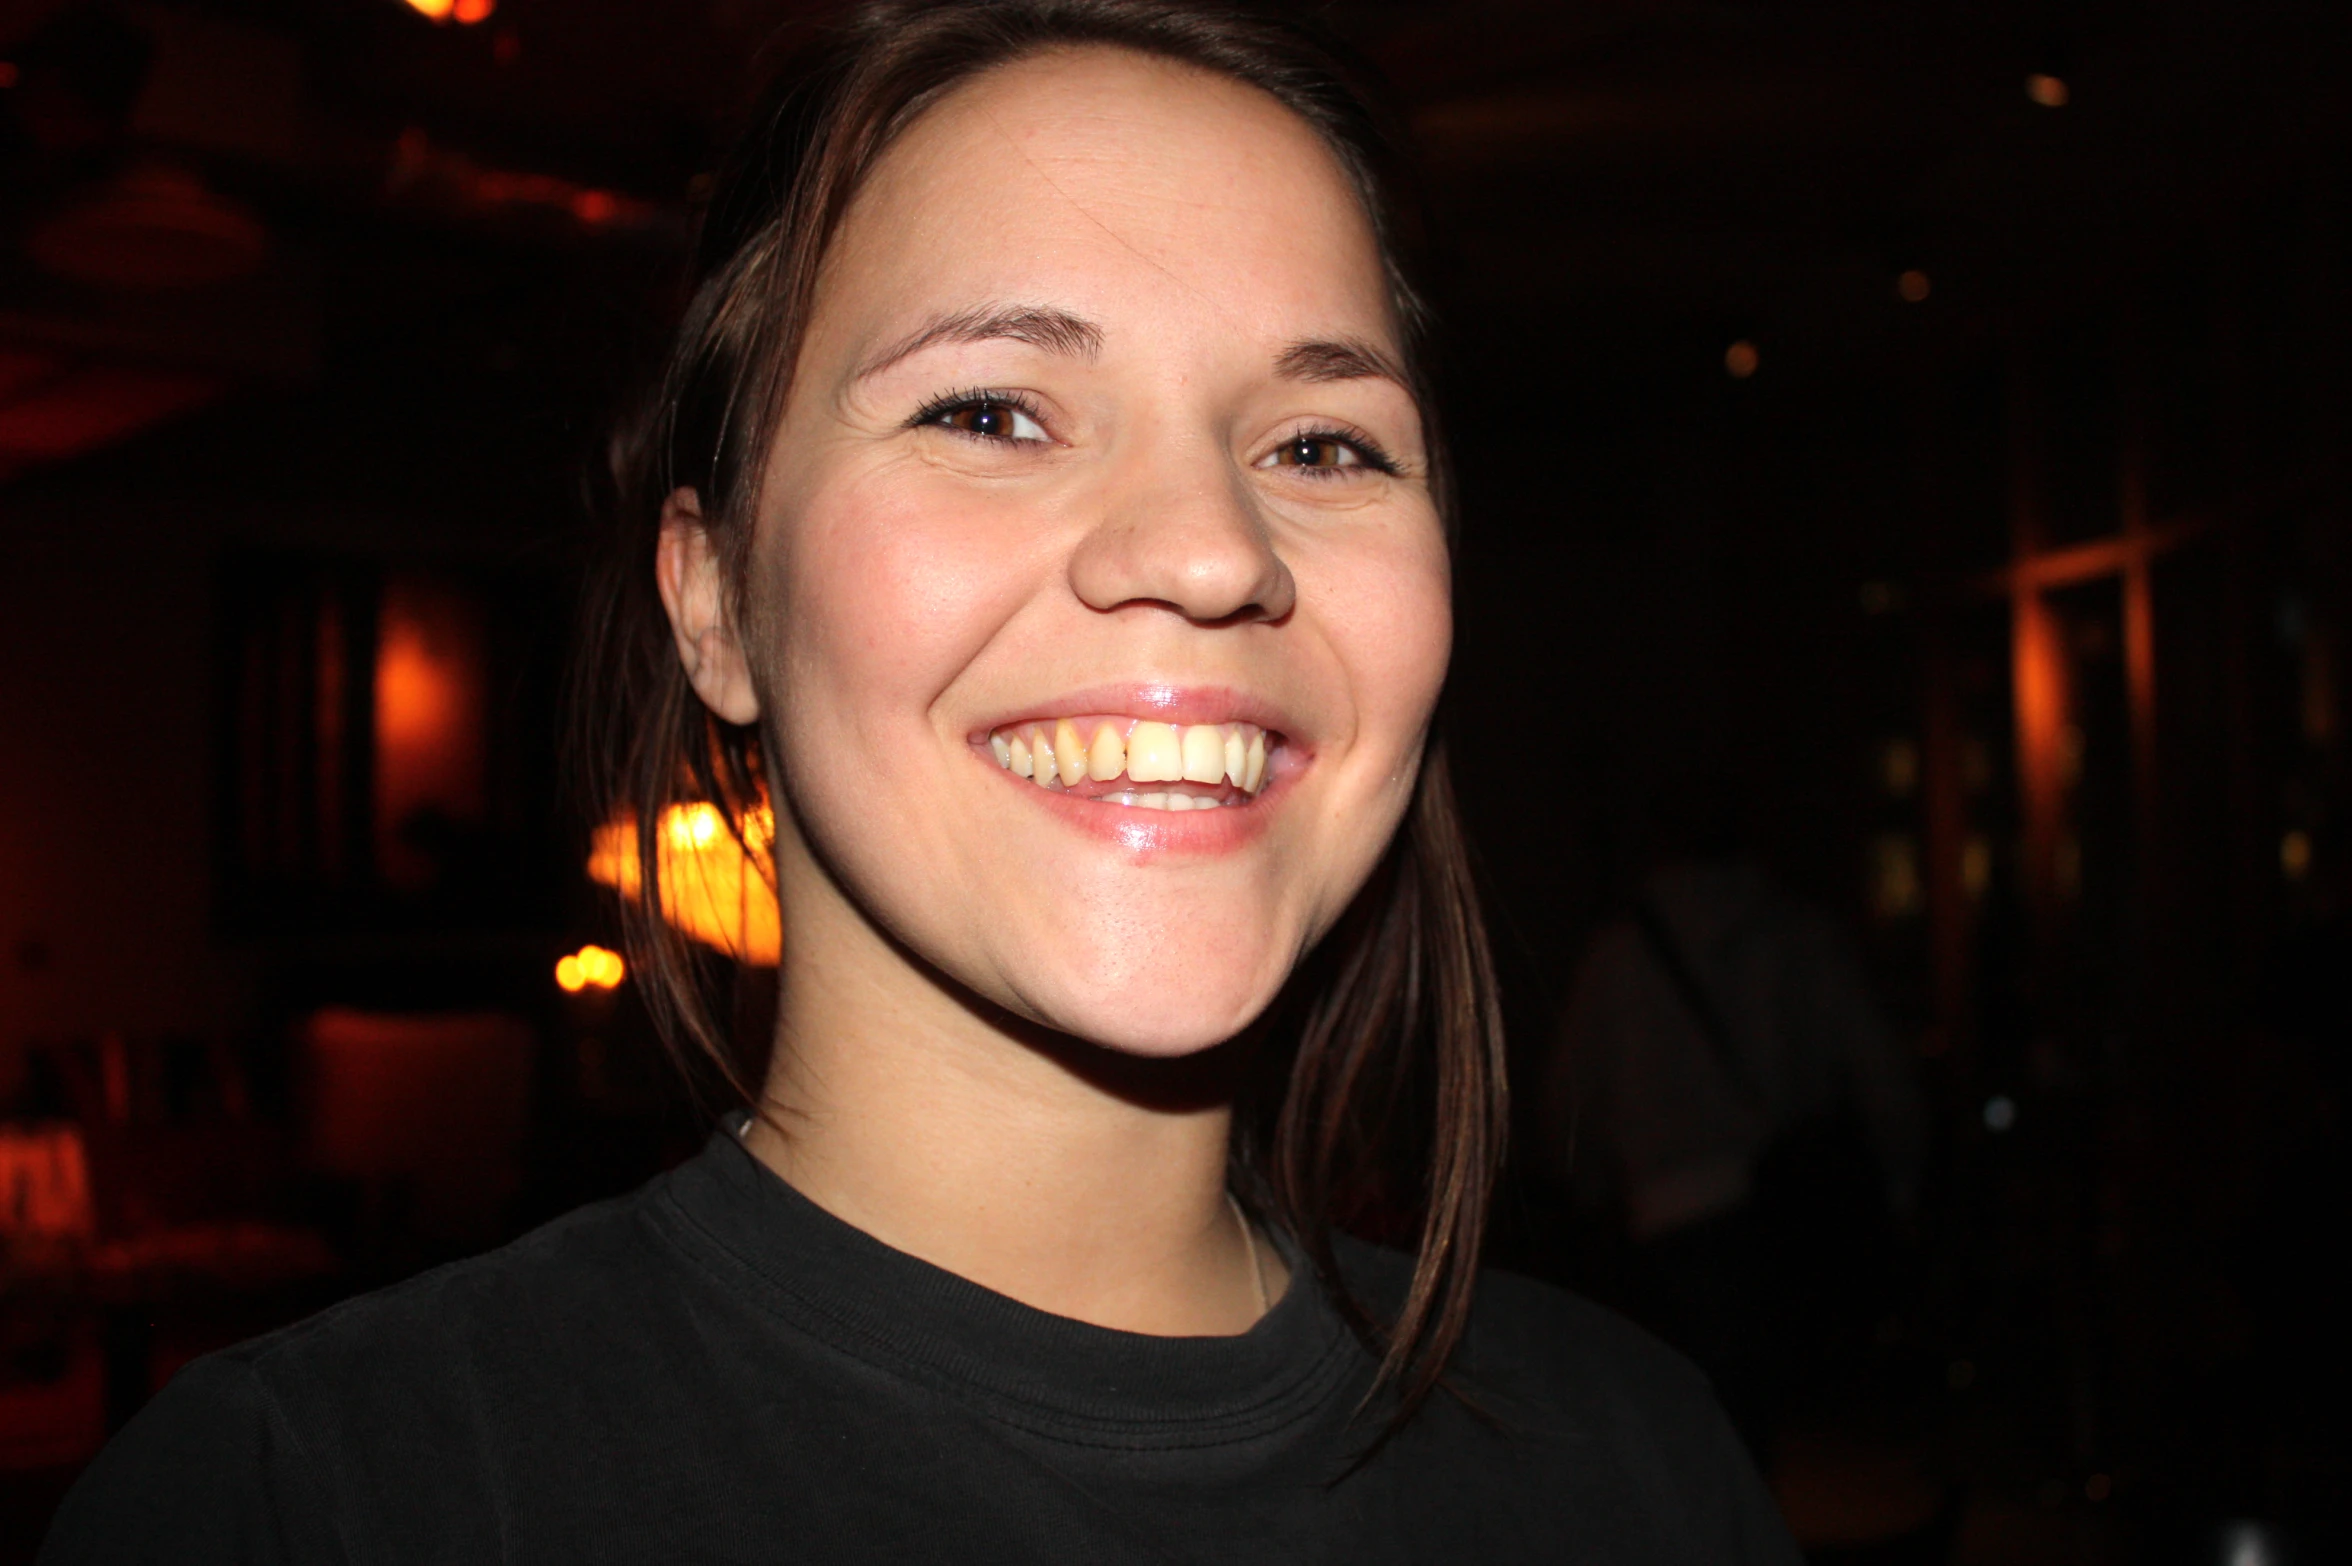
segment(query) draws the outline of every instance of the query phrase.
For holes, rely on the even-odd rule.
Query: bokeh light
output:
[[[578,993],[589,988],[609,990],[618,986],[626,976],[625,962],[618,952],[591,944],[559,959],[555,966],[555,978],[559,987],[568,993]]]
[[[763,804],[745,813],[740,841],[718,808],[706,801],[666,809],[656,833],[661,915],[667,923],[692,938],[753,966],[774,966],[781,955],[781,924],[770,852],[775,830],[772,812]],[[596,831],[587,868],[591,879],[633,898],[642,882],[635,821],[623,817]]]

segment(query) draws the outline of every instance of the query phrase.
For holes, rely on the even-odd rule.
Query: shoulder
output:
[[[1459,1360],[1465,1377],[1533,1410],[1587,1421],[1602,1415],[1642,1428],[1711,1427],[1719,1416],[1715,1394],[1705,1376],[1683,1355],[1619,1315],[1570,1291],[1492,1268],[1481,1273]]]
[[[1554,1415],[1583,1423],[1605,1416],[1644,1425],[1712,1425],[1718,1417],[1716,1398],[1705,1376],[1686,1358],[1622,1316],[1567,1290],[1495,1268],[1480,1272],[1470,1315],[1455,1361],[1456,1372],[1467,1385],[1535,1416]],[[1392,1313],[1409,1287],[1412,1258],[1394,1250],[1342,1239],[1340,1257],[1351,1282],[1375,1307]]]
[[[664,1183],[658,1180],[634,1194],[576,1210],[499,1249],[439,1267],[392,1286],[362,1295],[226,1352],[273,1392],[288,1397],[321,1378],[344,1386],[353,1372],[380,1379],[389,1365],[413,1360],[419,1369],[479,1369],[517,1355],[529,1357],[629,1314],[675,1286],[666,1282],[668,1253],[650,1211]]]
[[[1437,1423],[1485,1453],[1480,1468],[1518,1471],[1535,1495],[1529,1504],[1579,1507],[1588,1519],[1612,1512],[1624,1559],[1652,1559],[1629,1541],[1645,1538],[1671,1558],[1794,1565],[1798,1555],[1706,1377],[1684,1357],[1626,1319],[1569,1291],[1501,1271],[1482,1271],[1445,1394],[1429,1405]],[[1410,1280],[1409,1257],[1351,1242],[1343,1247],[1343,1265],[1368,1304],[1392,1314]]]
[[[65,1498],[53,1519],[39,1557],[44,1566],[89,1563],[176,1562],[189,1566],[342,1561],[328,1512],[263,1390],[245,1365],[218,1354],[192,1364],[98,1456]]]
[[[577,1211],[502,1249],[434,1270],[190,1364],[106,1447],[61,1508],[43,1561],[342,1561],[343,1536],[355,1517],[384,1523],[384,1536],[429,1557],[497,1535],[513,1441],[502,1415],[529,1386],[571,1375],[664,1288],[661,1242],[643,1210],[660,1183],[633,1196]],[[401,1505],[422,1492],[436,1497],[432,1509]]]

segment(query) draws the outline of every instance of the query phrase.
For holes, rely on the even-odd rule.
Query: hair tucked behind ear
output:
[[[756,1100],[755,1064],[737,1057],[721,994],[728,971],[664,920],[660,830],[672,809],[713,804],[742,842],[764,804],[758,733],[712,716],[687,685],[653,581],[663,499],[690,488],[735,583],[737,621],[753,504],[827,246],[860,185],[898,134],[946,91],[987,69],[1053,49],[1096,46],[1136,50],[1260,88],[1316,130],[1360,195],[1387,268],[1391,299],[1429,436],[1431,487],[1451,526],[1450,474],[1425,379],[1427,316],[1404,264],[1397,143],[1366,78],[1328,42],[1296,22],[1253,9],[1176,0],[904,0],[866,8],[767,97],[719,179],[703,225],[690,302],[657,385],[612,441],[611,541],[587,606],[575,725],[596,819],[633,821],[637,867],[623,913],[640,989],[672,1053],[697,1081],[715,1075],[738,1101]],[[1396,1429],[1438,1384],[1465,1322],[1507,1115],[1495,984],[1442,748],[1430,747],[1406,822],[1352,912],[1291,985],[1273,1027],[1288,1073],[1241,1109],[1234,1146],[1239,1183],[1296,1237],[1377,1355]],[[1354,1303],[1334,1253],[1333,1228],[1374,1202],[1419,1213],[1417,1255],[1408,1294],[1393,1315]],[[1420,1178],[1400,1183],[1394,1173],[1400,1148],[1419,1164]]]

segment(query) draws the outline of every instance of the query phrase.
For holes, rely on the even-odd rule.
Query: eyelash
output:
[[[948,393],[923,405],[908,421],[908,427],[938,427],[971,439],[1001,444],[1023,443],[1012,437],[959,429],[940,422],[949,414],[981,407],[1001,407],[1013,410],[1043,426],[1045,422],[1037,406],[1021,393],[975,388]],[[1294,431],[1275,444],[1274,450],[1305,441],[1328,441],[1356,453],[1364,469],[1392,477],[1402,472],[1400,466],[1376,440],[1358,429],[1336,426],[1311,426]],[[1324,481],[1347,472],[1344,467],[1312,467],[1300,465],[1298,471]]]
[[[1000,444],[1021,444],[1013,437],[960,429],[940,423],[946,415],[974,408],[999,407],[1012,410],[1043,426],[1045,421],[1037,406],[1023,394],[987,389],[967,389],[946,394],[924,405],[907,422],[907,428],[933,426],[971,439]]]
[[[1327,441],[1353,451],[1360,459],[1365,470],[1392,477],[1400,475],[1401,466],[1377,441],[1362,431],[1343,426],[1315,426],[1295,430],[1276,443],[1274,450],[1308,441]],[[1347,471],[1344,467],[1301,467],[1297,471],[1320,479],[1340,476]]]

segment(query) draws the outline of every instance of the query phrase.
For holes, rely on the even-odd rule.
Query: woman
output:
[[[1553,1291],[1472,1275],[1504,1108],[1491,985],[1432,723],[1450,639],[1445,463],[1428,419],[1419,311],[1398,264],[1383,141],[1338,65],[1289,25],[1178,0],[969,0],[867,11],[762,120],[714,199],[693,303],[651,412],[622,448],[624,508],[637,519],[593,710],[616,797],[641,822],[636,971],[673,1039],[730,1068],[699,970],[662,923],[657,823],[678,802],[709,800],[743,823],[770,801],[785,940],[772,1062],[752,1101],[696,1160],[631,1197],[190,1368],[114,1446],[64,1508],[50,1560],[1793,1560],[1703,1383],[1631,1330]],[[1344,1206],[1400,1203],[1372,1174],[1387,1132],[1423,1152],[1412,1259],[1334,1236]]]

